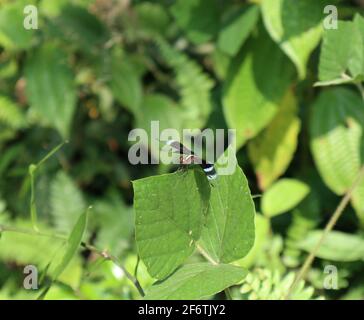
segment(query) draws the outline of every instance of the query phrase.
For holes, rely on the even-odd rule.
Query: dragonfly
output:
[[[194,152],[189,149],[183,145],[183,144],[178,141],[174,140],[169,140],[166,144],[171,147],[174,153],[178,153],[180,156],[180,163],[183,165],[188,165],[197,163],[202,169],[206,175],[207,179],[210,181],[217,179],[217,173],[215,169],[214,164],[210,163],[194,154]]]

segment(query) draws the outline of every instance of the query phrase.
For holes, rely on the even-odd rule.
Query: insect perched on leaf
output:
[[[176,153],[180,154],[180,164],[185,165],[196,164],[200,165],[206,175],[208,180],[211,181],[216,179],[217,178],[217,174],[213,164],[210,163],[194,154],[195,153],[186,147],[181,143],[175,140],[169,140],[166,144],[172,148],[174,153]]]

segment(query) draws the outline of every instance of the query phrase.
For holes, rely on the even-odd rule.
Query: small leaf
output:
[[[54,45],[49,43],[39,48],[32,54],[27,59],[25,71],[27,83],[26,90],[32,110],[36,112],[44,121],[57,129],[64,138],[69,138],[71,124],[76,106],[76,94],[73,76],[70,69],[66,63],[65,56],[61,49]]]
[[[238,52],[254,27],[255,27],[259,17],[259,7],[254,5],[234,12],[230,13],[226,19],[226,21],[220,31],[217,44],[220,50],[234,57]]]
[[[272,217],[277,215],[288,211],[292,209],[306,197],[310,190],[309,186],[302,182],[298,180],[285,178],[280,180],[273,185],[263,194],[262,203],[262,210],[265,215],[269,217]]]
[[[205,174],[199,170],[190,170],[183,175],[177,173],[158,176],[138,180],[133,182],[134,192],[134,202],[136,234],[136,240],[139,254],[151,275],[158,279],[162,279],[169,275],[191,255],[195,248],[195,243],[200,237],[202,225],[207,211],[210,189]]]
[[[284,98],[278,111],[275,117],[265,130],[248,144],[249,157],[252,161],[260,189],[264,190],[272,184],[287,168],[293,157],[297,147],[298,141],[298,136],[301,124],[298,116],[297,103],[296,98],[290,90]]]
[[[207,219],[202,233],[201,244],[213,259],[220,262],[228,263],[239,259],[245,256],[250,250],[254,243],[255,231],[254,222],[255,210],[253,201],[250,192],[247,179],[239,166],[236,166],[234,173],[229,175],[220,175],[211,191],[210,204]],[[217,172],[219,173],[221,157],[217,162]]]
[[[348,262],[353,261],[364,260],[364,239],[358,235],[352,234],[336,231],[332,231],[326,235],[325,239],[320,247],[316,256],[323,259],[327,259],[333,261],[339,261]],[[310,253],[317,244],[321,237],[323,232],[322,230],[316,230],[310,232],[305,238],[305,239],[298,243],[298,247]]]
[[[306,75],[306,66],[311,53],[319,43],[323,29],[322,25],[323,15],[323,9],[328,2],[327,0],[298,0],[294,1],[278,0],[262,0],[262,12],[265,25],[270,35],[277,43],[292,61],[295,65],[300,78],[303,79]]]
[[[87,227],[88,213],[90,208],[81,214],[73,228],[73,229],[68,239],[66,246],[65,253],[61,261],[54,269],[52,273],[52,277],[54,282],[59,277],[66,268],[76,253],[81,244],[82,239]]]
[[[197,263],[195,264],[188,264],[182,267],[164,281],[156,284],[151,287],[146,294],[145,299],[150,300],[179,300],[202,299],[213,295],[220,292],[229,287],[243,280],[247,274],[247,270],[234,266],[225,264],[213,265],[206,263]]]

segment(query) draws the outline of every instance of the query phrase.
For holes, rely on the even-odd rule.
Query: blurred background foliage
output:
[[[127,134],[134,128],[150,129],[150,120],[160,120],[160,128],[237,129],[238,161],[248,178],[252,193],[262,195],[256,198],[256,240],[252,251],[237,264],[248,268],[251,272],[244,284],[233,289],[233,297],[240,299],[280,299],[292,281],[296,271],[317,240],[323,227],[357,174],[364,155],[364,111],[361,82],[364,78],[364,64],[346,63],[349,58],[364,53],[364,27],[358,15],[356,20],[362,31],[354,38],[354,14],[364,12],[363,1],[290,0],[154,0],[0,0],[0,224],[31,229],[29,202],[32,182],[28,174],[29,165],[37,162],[62,141],[70,141],[59,152],[38,168],[35,179],[35,191],[39,230],[53,234],[68,234],[79,217],[89,205],[93,206],[85,239],[101,250],[106,250],[119,258],[133,275],[138,261],[134,238],[131,180],[162,173],[171,169],[161,165],[130,165],[127,156],[130,145]],[[360,299],[364,297],[364,183],[354,195],[352,203],[320,249],[317,259],[308,274],[306,287],[300,284],[292,298]],[[49,291],[47,299],[139,299],[138,292],[119,267],[86,249],[79,252]],[[2,231],[0,241],[0,299],[35,299],[39,292],[23,289],[23,267],[28,264],[36,265],[42,273],[63,249],[62,241],[30,234]],[[332,33],[322,34],[323,9],[328,3],[337,5],[340,19],[350,21],[341,26],[348,32],[340,37]],[[32,3],[38,7],[38,30],[24,30],[24,6]],[[338,269],[338,290],[324,290],[324,267],[333,263]],[[144,288],[150,286],[154,281],[140,262],[136,275]],[[313,86],[317,81],[338,86],[328,88]],[[351,77],[337,79],[348,69]],[[202,258],[192,255],[192,262]]]

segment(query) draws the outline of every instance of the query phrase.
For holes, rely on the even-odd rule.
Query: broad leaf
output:
[[[364,18],[358,15],[357,14],[354,21],[338,21],[338,30],[325,30],[320,58],[319,69],[319,85],[327,85],[338,84],[355,81],[357,77],[364,77]]]
[[[153,285],[148,291],[145,297],[148,300],[178,300],[201,299],[206,298],[220,292],[244,279],[247,274],[247,270],[234,266],[225,264],[213,265],[206,263],[198,263],[194,264],[188,264],[182,267],[167,279],[160,283]]]
[[[254,222],[255,210],[247,180],[241,168],[236,166],[235,171],[229,175],[220,175],[214,184],[214,186],[211,190],[210,204],[206,223],[202,233],[201,244],[213,259],[220,262],[227,263],[237,260],[245,256],[250,250],[254,244],[255,230]],[[220,172],[218,163],[216,172]]]
[[[34,37],[36,30],[28,30],[24,28],[24,20],[26,17],[23,12],[26,5],[30,5],[33,1],[18,1],[18,3],[10,3],[1,5],[0,16],[0,44],[6,48],[12,50],[17,50],[26,49],[31,47]]]
[[[26,91],[32,110],[36,112],[44,121],[57,129],[64,138],[69,138],[71,124],[76,105],[76,94],[73,76],[70,69],[67,64],[66,56],[62,50],[53,44],[46,44],[39,48],[27,58],[25,73],[27,82]]]
[[[260,189],[264,190],[272,184],[287,168],[292,159],[297,147],[298,141],[298,136],[301,124],[298,114],[297,102],[295,97],[290,90],[284,98],[277,114],[267,128],[259,135],[248,144],[249,157],[252,161]]]
[[[225,21],[220,31],[217,44],[220,50],[232,56],[236,55],[243,44],[250,34],[253,28],[255,27],[259,17],[259,6],[250,6],[250,7],[241,9],[233,12],[228,15],[228,17],[225,17]]]
[[[195,243],[200,237],[203,222],[207,211],[210,192],[210,188],[205,175],[199,170],[190,170],[185,173],[177,173],[151,177],[139,180],[133,182],[134,192],[135,228],[138,253],[152,276],[158,279],[162,279],[169,275],[191,255],[195,248]]]
[[[274,42],[270,40],[268,35],[261,29],[259,37],[253,39],[247,49],[233,61],[232,65],[225,84],[223,96],[223,107],[226,120],[229,127],[237,130],[237,146],[241,147],[247,140],[252,138],[258,134],[271,121],[278,109],[284,94],[287,90],[294,70],[288,59]],[[269,52],[269,59],[267,59],[267,52]]]
[[[323,15],[323,9],[328,2],[325,0],[298,0],[294,1],[288,0],[262,0],[262,6],[263,20],[268,31],[272,37],[292,61],[296,66],[298,74],[301,79],[305,78],[306,74],[306,66],[311,53],[319,43],[323,29],[322,25]]]
[[[364,260],[364,238],[357,235],[344,233],[337,231],[332,231],[326,235],[325,239],[320,247],[316,256],[323,259],[327,259],[333,261],[351,261]],[[322,235],[323,231],[317,230],[309,233],[304,240],[301,241],[298,245],[300,248],[308,252],[311,252],[317,244],[320,239]]]
[[[315,103],[312,108],[311,129],[311,148],[316,165],[322,178],[328,187],[334,192],[339,195],[343,195],[353,183],[357,176],[362,162],[361,157],[363,156],[364,110],[364,104],[359,95],[352,91],[345,88],[335,88],[322,92]],[[361,220],[364,220],[364,209],[363,202],[362,193],[360,188],[354,192],[353,199],[354,206]]]
[[[272,217],[277,215],[288,211],[292,209],[306,197],[310,190],[309,186],[302,182],[298,180],[285,178],[280,180],[273,185],[263,194],[262,201],[262,210],[265,215],[269,217]]]

